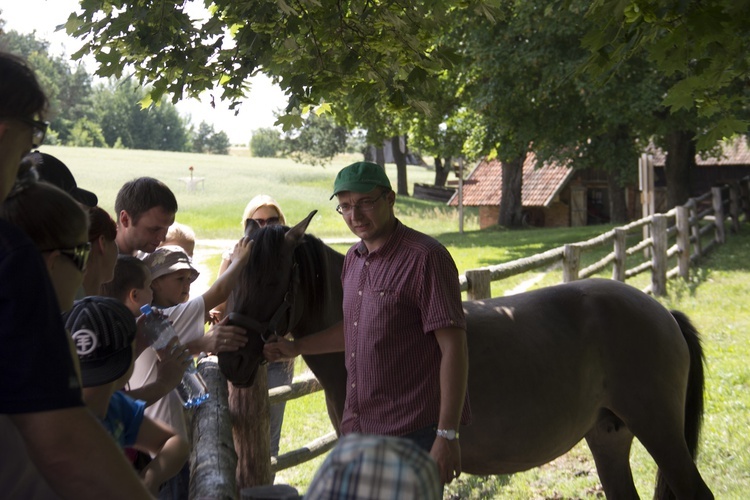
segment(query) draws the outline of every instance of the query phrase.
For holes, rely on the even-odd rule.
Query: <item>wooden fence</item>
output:
[[[677,276],[688,279],[691,264],[714,248],[725,241],[727,220],[732,232],[739,232],[741,216],[746,221],[750,220],[750,178],[745,178],[738,182],[718,187],[663,214],[656,214],[606,232],[587,241],[564,245],[536,255],[492,266],[466,271],[465,275],[459,277],[462,291],[466,291],[468,300],[489,299],[491,282],[500,280],[529,271],[557,264],[562,264],[563,283],[590,277],[605,270],[608,266],[612,266],[611,278],[622,282],[644,272],[651,271],[651,283],[642,291],[660,296],[666,294],[667,280]],[[580,267],[584,254],[608,245],[612,247],[612,251],[599,260],[585,267]],[[641,234],[650,235],[628,246],[633,237]],[[633,263],[638,255],[644,255],[648,259]],[[676,267],[669,268],[670,259],[677,259]]]
[[[491,296],[491,283],[529,271],[562,263],[564,282],[587,278],[601,272],[611,265],[613,279],[624,281],[646,271],[651,271],[651,283],[643,291],[657,295],[666,295],[666,280],[679,276],[688,280],[691,265],[717,245],[725,242],[727,224],[732,232],[740,231],[740,218],[750,222],[750,176],[738,182],[718,187],[664,214],[656,214],[606,232],[587,241],[565,245],[536,255],[493,266],[470,270],[459,278],[462,291],[466,291],[468,299],[485,299]],[[237,458],[232,439],[226,381],[220,371],[215,357],[209,357],[199,362],[199,370],[206,380],[213,397],[198,408],[193,417],[194,438],[191,459],[190,499],[238,499],[236,476]],[[296,449],[275,458],[269,457],[272,472],[276,472],[301,464],[330,450],[337,441],[336,433],[332,432]],[[322,390],[318,382],[312,374],[296,379],[292,385],[278,387],[268,391],[269,404],[295,399]],[[592,264],[581,268],[582,255],[608,245],[612,247],[612,251]],[[648,257],[627,268],[639,254]],[[648,234],[629,246],[636,235]],[[669,269],[669,263],[676,260],[676,265]]]

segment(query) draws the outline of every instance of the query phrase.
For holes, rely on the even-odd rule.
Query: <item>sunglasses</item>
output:
[[[49,125],[49,122],[37,120],[32,118],[20,117],[6,117],[1,119],[13,119],[29,125],[32,129],[32,148],[39,148],[43,142]]]
[[[91,249],[91,242],[87,242],[71,248],[57,248],[45,250],[43,252],[59,251],[63,255],[69,258],[81,273],[85,272],[88,259]]]
[[[254,220],[260,227],[264,227],[267,225],[275,225],[279,224],[281,218],[277,217],[270,217],[265,219],[259,218],[255,218],[251,220]]]

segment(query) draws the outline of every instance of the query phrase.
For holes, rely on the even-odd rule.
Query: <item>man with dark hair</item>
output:
[[[148,177],[141,177],[130,181],[123,185],[117,195],[115,203],[115,211],[117,215],[118,232],[116,241],[118,245],[120,253],[132,255],[139,251],[151,253],[164,241],[169,227],[173,224],[178,207],[175,196],[166,184],[154,178]]]
[[[114,442],[96,419],[83,404],[80,384],[71,353],[71,342],[64,328],[56,296],[40,253],[28,237],[18,227],[0,219],[0,387],[0,441],[3,445],[0,455],[0,488],[3,498],[18,499],[59,498],[84,499],[149,498],[149,494]],[[16,178],[21,158],[43,142],[47,124],[43,119],[47,101],[32,71],[23,60],[0,52],[0,202],[5,200]]]

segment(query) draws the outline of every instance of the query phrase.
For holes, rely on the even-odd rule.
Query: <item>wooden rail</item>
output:
[[[642,291],[661,296],[667,294],[667,280],[678,276],[689,280],[690,265],[717,246],[725,242],[727,225],[734,234],[740,230],[740,219],[750,220],[750,178],[745,178],[738,182],[718,187],[663,214],[656,214],[611,230],[586,241],[564,245],[536,255],[496,265],[466,271],[465,275],[459,276],[461,290],[466,291],[468,300],[486,299],[491,296],[491,283],[532,270],[543,268],[560,263],[563,269],[563,283],[590,277],[611,266],[613,280],[624,281],[647,271],[651,272],[651,283]],[[581,267],[582,255],[604,246],[611,246],[613,250],[597,261],[585,267]],[[628,239],[644,233],[651,235],[628,247]],[[640,254],[647,255],[647,260],[634,263],[633,259]],[[669,261],[677,258],[677,265],[670,269]]]

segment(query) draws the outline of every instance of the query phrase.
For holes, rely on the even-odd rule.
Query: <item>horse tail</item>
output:
[[[689,349],[690,363],[687,385],[685,412],[685,424],[684,435],[690,453],[694,460],[697,456],[699,440],[703,418],[704,406],[704,354],[699,333],[687,316],[683,312],[672,310],[671,313],[678,324]],[[658,470],[656,488],[654,498],[665,499],[674,497],[662,474]]]

